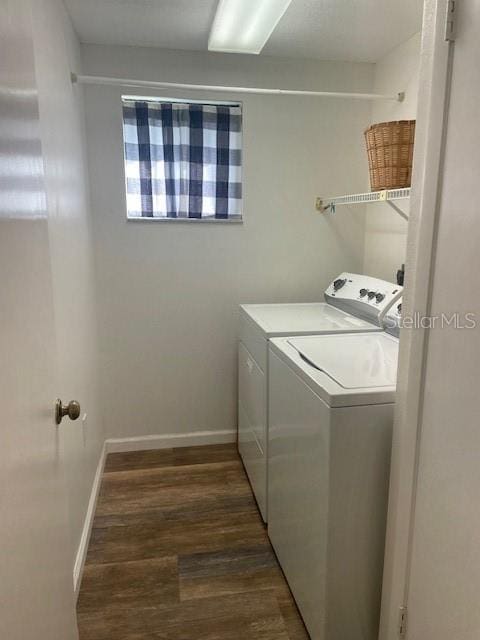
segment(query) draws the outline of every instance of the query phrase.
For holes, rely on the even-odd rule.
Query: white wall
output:
[[[102,356],[102,395],[107,435],[116,436],[236,429],[236,348],[238,303],[320,300],[325,286],[341,270],[361,271],[364,252],[364,224],[362,208],[338,211],[335,217],[314,212],[314,196],[365,189],[365,154],[362,133],[370,118],[370,105],[360,101],[284,97],[244,96],[244,225],[126,222],[123,170],[120,89],[90,86],[86,90],[88,148],[94,218]],[[84,73],[180,82],[360,91],[371,91],[373,65],[281,60],[276,58],[191,53],[139,48],[84,45],[82,49]],[[226,99],[234,96],[168,91],[169,96]]]
[[[405,90],[405,99],[402,103],[388,102],[373,102],[371,113],[371,123],[416,118],[421,34],[419,33],[395,48],[375,65],[374,91],[378,93],[395,93]],[[365,242],[364,271],[368,275],[394,281],[397,269],[405,262],[407,230],[408,223],[387,205],[378,203],[367,206]],[[408,201],[401,201],[397,204],[408,213]]]
[[[84,109],[82,90],[77,87],[71,88],[70,71],[80,71],[79,44],[61,0],[36,0],[32,2],[35,60],[39,99],[41,136],[46,182],[49,234],[54,294],[55,325],[57,344],[56,393],[65,403],[74,398],[81,403],[82,413],[88,413],[86,422],[64,419],[58,430],[61,459],[65,468],[68,493],[72,567],[79,542],[93,480],[103,441],[103,433],[99,408],[99,393],[97,379],[97,343],[92,235],[88,180],[85,159]]]

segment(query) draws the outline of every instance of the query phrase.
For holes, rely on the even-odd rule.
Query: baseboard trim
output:
[[[199,431],[182,434],[159,434],[136,437],[120,438],[107,439],[105,443],[106,453],[135,451],[151,449],[161,449],[166,448],[231,443],[236,441],[237,437],[237,430],[225,430],[223,431]]]
[[[96,506],[104,469],[107,452],[106,442],[104,443],[101,452],[100,457],[95,474],[86,514],[83,527],[79,545],[76,556],[73,572],[73,583],[75,598],[79,597],[78,596],[92,529]]]

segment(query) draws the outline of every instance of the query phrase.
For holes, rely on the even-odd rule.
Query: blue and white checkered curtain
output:
[[[242,115],[240,106],[217,105],[171,102],[138,101],[123,99],[123,110],[125,161],[127,200],[127,214],[129,218],[149,217],[167,219],[195,219],[228,220],[241,218],[242,185],[241,180],[241,143]]]

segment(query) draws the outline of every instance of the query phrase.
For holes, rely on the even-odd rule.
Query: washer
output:
[[[271,338],[281,336],[367,332],[381,332],[381,322],[387,310],[401,294],[402,287],[380,280],[357,274],[342,273],[327,288],[324,295],[326,302],[301,304],[258,304],[240,305],[240,333],[238,361],[239,372],[238,433],[238,447],[263,519],[267,521],[267,514],[268,384],[268,343]]]
[[[346,334],[271,339],[269,347],[269,455],[268,474],[269,536],[312,640],[377,640],[378,631],[388,492],[390,456],[398,354],[398,338],[385,332]]]

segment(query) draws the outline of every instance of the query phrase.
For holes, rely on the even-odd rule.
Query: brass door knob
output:
[[[71,420],[75,420],[79,417],[80,413],[80,405],[77,401],[71,400],[65,407],[62,403],[61,399],[57,399],[55,405],[55,419],[57,425],[61,423],[63,417],[67,415]]]

